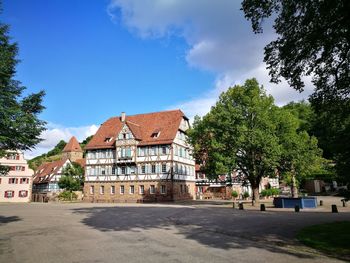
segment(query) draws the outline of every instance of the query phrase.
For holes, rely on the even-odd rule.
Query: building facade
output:
[[[32,186],[33,170],[29,169],[27,162],[24,158],[23,152],[17,151],[8,151],[6,155],[0,159],[0,166],[9,166],[9,172],[5,175],[0,175],[0,202],[29,202],[31,199]]]
[[[84,193],[84,199],[89,202],[147,202],[192,199],[195,194],[195,162],[191,155],[191,149],[187,142],[186,131],[189,127],[189,122],[185,115],[179,110],[160,112],[127,116],[123,112],[120,117],[113,117],[104,122],[86,147],[86,163]]]
[[[37,169],[34,176],[33,185],[33,194],[39,194],[37,193],[51,195],[55,193],[60,192],[61,190],[58,185],[58,182],[62,175],[62,170],[69,164],[71,164],[70,160],[65,158],[60,160],[54,161],[40,165]]]
[[[33,186],[34,201],[42,201],[43,196],[50,198],[54,196],[63,190],[58,186],[58,182],[61,178],[63,169],[68,165],[70,165],[74,162],[84,167],[85,161],[83,158],[83,151],[78,142],[76,138],[73,136],[66,145],[62,151],[61,159],[54,161],[42,164],[36,169],[34,177]]]

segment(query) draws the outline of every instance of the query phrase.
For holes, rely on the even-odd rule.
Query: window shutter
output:
[[[20,155],[16,154],[16,160],[19,160],[19,156]]]
[[[5,190],[4,197],[7,198],[8,192],[6,191]]]
[[[12,171],[16,170],[15,169],[15,166],[11,166],[10,169]]]
[[[25,167],[23,165],[22,167],[22,171],[25,171]]]
[[[8,184],[11,184],[11,178],[8,179]]]

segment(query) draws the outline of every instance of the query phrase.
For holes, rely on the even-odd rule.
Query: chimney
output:
[[[121,115],[121,122],[125,123],[123,122],[125,122],[125,118],[126,118],[125,112],[122,112]]]

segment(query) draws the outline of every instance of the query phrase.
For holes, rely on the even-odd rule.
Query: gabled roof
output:
[[[79,164],[82,168],[84,168],[86,163],[86,159],[84,158],[80,159],[76,159],[74,162]]]
[[[82,152],[82,150],[79,143],[75,137],[76,136],[73,136],[66,145],[63,150],[63,152]]]
[[[187,119],[181,110],[172,110],[170,111],[166,111],[151,113],[126,116],[125,123],[126,123],[136,139],[140,141],[139,145],[171,144],[175,138],[180,125],[183,118]],[[113,148],[118,135],[124,125],[119,116],[117,117],[112,117],[102,124],[90,142],[86,145],[85,149],[90,149]],[[155,130],[159,131],[159,136],[155,137],[151,137]],[[110,140],[106,140],[106,138],[113,138]]]
[[[57,174],[59,170],[65,163],[68,159],[63,159],[55,161],[46,163],[45,163],[39,166],[35,172],[34,174],[34,178],[33,182],[35,183],[42,182],[47,182],[51,180],[52,175]],[[40,180],[40,178],[47,178],[44,180]]]

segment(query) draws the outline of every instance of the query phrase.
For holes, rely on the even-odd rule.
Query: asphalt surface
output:
[[[339,260],[323,255],[298,243],[295,239],[296,232],[304,226],[327,222],[350,220],[350,213],[346,212],[335,214],[327,212],[306,212],[296,213],[289,211],[272,211],[264,212],[248,210],[234,210],[228,207],[199,204],[156,204],[152,205],[122,204],[47,204],[33,203],[31,204],[0,204],[0,262],[85,262],[210,262],[342,262]]]

